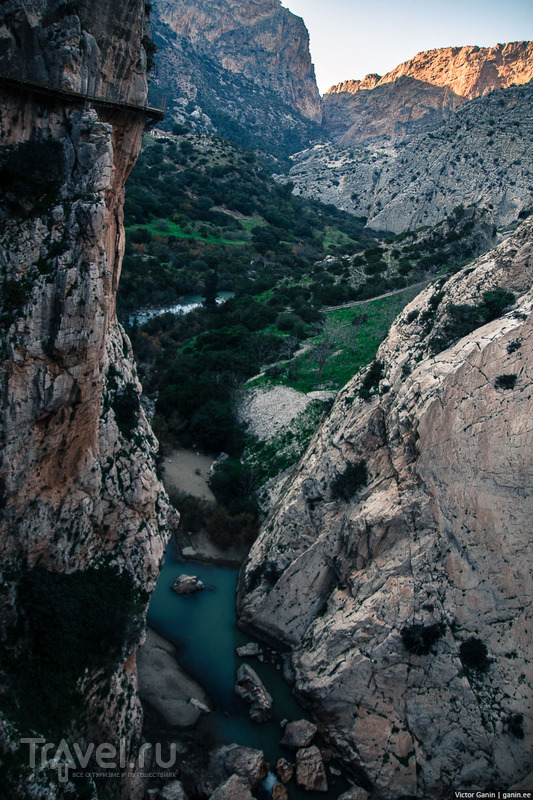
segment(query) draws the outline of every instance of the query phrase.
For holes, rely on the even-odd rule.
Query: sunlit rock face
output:
[[[169,523],[168,503],[154,467],[155,440],[139,404],[140,387],[135,371],[130,344],[115,317],[115,298],[124,246],[122,215],[124,183],[139,151],[145,118],[134,111],[111,109],[5,84],[0,115],[2,197],[0,201],[1,375],[2,446],[0,455],[2,588],[0,602],[2,683],[15,695],[22,686],[40,695],[50,690],[50,708],[56,703],[47,671],[46,625],[56,629],[57,676],[65,675],[63,698],[72,690],[72,706],[59,709],[63,733],[94,741],[117,742],[122,736],[130,753],[138,746],[142,712],[136,695],[135,650],[144,629],[144,609],[158,573]],[[5,3],[0,12],[1,49],[0,75],[29,80],[50,88],[124,99],[142,106],[147,92],[145,43],[149,32],[145,3],[138,0],[63,3],[44,0],[30,4]],[[47,708],[31,711],[16,703],[2,704],[4,748],[14,749],[18,731],[30,728],[51,736]],[[96,607],[101,615],[103,657],[87,632]],[[76,608],[86,610],[88,625],[75,618],[68,633],[60,619]],[[32,796],[35,775],[22,775],[12,789]],[[117,783],[110,796],[137,797],[139,787]],[[53,782],[49,774],[40,777],[53,794]],[[94,582],[101,581],[101,591],[93,598]],[[67,590],[81,593],[69,601]]]
[[[448,117],[465,102],[493,90],[527,83],[533,79],[533,43],[524,41],[496,45],[490,49],[472,46],[438,49],[422,52],[385,75],[368,75],[363,81],[348,80],[330,88],[323,101],[325,127],[340,145],[348,147],[376,136],[398,137],[410,133],[431,129]]]
[[[533,692],[531,617],[533,539],[531,533],[533,468],[532,397],[533,222],[526,221],[511,238],[454,276],[429,287],[403,311],[378,352],[375,363],[345,386],[266,523],[241,574],[238,609],[242,626],[291,651],[297,692],[314,711],[321,730],[335,744],[360,784],[376,798],[395,800],[400,796],[446,798],[452,787],[484,789],[499,784],[525,790],[532,782]]]

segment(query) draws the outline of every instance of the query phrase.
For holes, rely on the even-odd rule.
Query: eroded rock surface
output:
[[[124,246],[122,218],[124,182],[136,158],[145,124],[144,114],[50,95],[4,83],[0,119],[2,190],[0,209],[1,350],[0,547],[1,556],[0,629],[2,684],[29,700],[29,717],[22,726],[37,731],[47,725],[47,713],[63,720],[64,732],[72,731],[76,741],[126,742],[127,755],[135,756],[142,723],[135,668],[136,648],[143,635],[145,606],[158,574],[171,519],[167,498],[156,474],[154,460],[157,444],[139,402],[140,389],[129,342],[115,317],[115,298]],[[140,0],[63,3],[43,0],[32,4],[4,3],[0,11],[1,48],[0,71],[4,76],[29,79],[50,88],[105,96],[108,88],[130,102],[143,105],[147,90],[148,7]],[[19,745],[17,710],[9,719],[2,718],[2,746],[12,751]],[[143,792],[137,781],[113,784],[111,794],[135,799]],[[31,792],[35,775],[22,771],[8,790],[13,794]],[[65,787],[43,786],[38,790],[52,798]],[[51,635],[60,656],[50,665]],[[8,647],[5,636],[8,629],[17,632]],[[51,698],[39,717],[41,698]],[[93,618],[99,613],[98,632]]]
[[[246,703],[250,706],[250,715],[253,720],[257,722],[264,722],[271,718],[273,702],[272,698],[266,689],[256,672],[246,664],[242,664],[237,671],[237,679],[235,687],[235,693]]]
[[[533,656],[531,640],[533,471],[532,331],[533,223],[530,219],[496,249],[449,279],[430,286],[403,311],[378,351],[377,362],[345,386],[276,508],[266,521],[241,576],[239,606],[241,624],[268,640],[291,648],[297,688],[364,787],[376,798],[447,797],[451,786],[484,788],[501,781],[510,787],[526,788],[533,778],[531,756],[533,733]]]

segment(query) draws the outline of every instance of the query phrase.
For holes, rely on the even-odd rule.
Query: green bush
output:
[[[513,374],[502,374],[496,378],[495,383],[496,388],[507,390],[513,390],[518,380],[518,376]]]
[[[444,626],[440,623],[435,623],[431,625],[413,624],[404,627],[401,632],[402,641],[406,649],[410,652],[416,655],[428,655],[432,647],[442,636],[444,632]]]
[[[371,396],[376,391],[383,376],[384,368],[383,363],[379,360],[374,360],[367,371],[364,378],[358,393],[361,398],[366,401],[370,400]]]
[[[490,660],[488,657],[488,651],[486,645],[479,639],[475,637],[471,637],[461,644],[459,649],[461,661],[466,669],[472,670],[480,672],[485,672],[488,668],[490,664]]]
[[[352,464],[349,464],[343,472],[337,475],[331,484],[331,491],[333,499],[340,499],[349,502],[358,491],[368,483],[369,477],[367,466],[365,461],[362,460]]]
[[[138,423],[138,416],[140,408],[140,398],[136,387],[134,383],[129,383],[115,393],[111,401],[111,406],[114,412],[117,425],[123,435],[128,436],[132,433]]]

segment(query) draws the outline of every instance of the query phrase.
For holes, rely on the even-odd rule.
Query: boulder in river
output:
[[[296,781],[299,786],[308,791],[324,792],[328,792],[328,787],[324,764],[320,750],[315,746],[298,750],[296,756]]]
[[[272,800],[289,800],[288,792],[285,786],[281,783],[275,783],[272,789]]]
[[[236,775],[232,775],[231,777],[217,788],[210,797],[210,800],[253,800],[253,797],[248,787],[244,781]]]
[[[294,765],[290,763],[284,758],[280,758],[277,762],[275,768],[275,772],[281,783],[285,784],[289,782],[292,778],[294,773]]]
[[[234,774],[243,779],[252,790],[256,788],[266,776],[268,772],[268,765],[261,750],[243,746],[233,746],[227,752],[224,758],[224,765],[228,775]]]
[[[259,644],[254,642],[250,642],[240,647],[236,648],[236,652],[238,656],[243,658],[248,657],[253,657],[261,655],[261,650]]]
[[[272,716],[272,711],[273,701],[260,679],[254,670],[246,664],[242,664],[239,668],[237,674],[237,680],[235,688],[235,693],[246,703],[251,706],[250,711],[250,715],[253,721],[262,722],[269,720]]]
[[[305,748],[311,745],[313,739],[317,732],[317,726],[313,723],[307,720],[290,721],[284,728],[284,735],[281,741],[282,745],[295,749]]]
[[[163,719],[166,727],[184,729],[193,727],[203,713],[209,713],[211,706],[210,699],[202,687],[183,670],[177,660],[177,651],[174,645],[148,627],[145,643],[139,648],[137,658],[137,668],[139,691],[142,701]]]
[[[368,800],[370,797],[369,793],[364,789],[360,787],[353,787],[341,795],[337,800]]]
[[[188,796],[185,792],[183,785],[180,781],[175,780],[167,784],[159,791],[158,800],[188,800]]]
[[[175,581],[172,587],[173,591],[180,595],[184,595],[191,594],[204,589],[205,588],[203,582],[196,577],[198,576],[182,574],[181,573]]]

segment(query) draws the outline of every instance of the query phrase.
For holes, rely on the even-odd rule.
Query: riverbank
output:
[[[215,459],[196,450],[178,449],[169,452],[163,463],[163,482],[171,500],[179,512],[186,500],[187,495],[214,506],[216,501],[208,482],[210,471]],[[239,567],[246,557],[249,548],[243,545],[235,546],[224,549],[216,545],[209,537],[205,530],[188,530],[183,518],[174,536],[182,558],[223,565]]]

